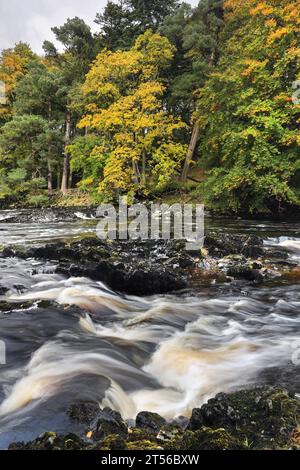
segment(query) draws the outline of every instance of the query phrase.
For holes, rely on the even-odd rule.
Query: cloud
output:
[[[42,44],[45,39],[54,41],[54,37],[50,27],[62,25],[68,17],[72,18],[78,16],[86,21],[95,31],[96,25],[93,26],[93,21],[97,13],[104,7],[107,2],[106,0],[88,0],[84,2],[81,0],[22,0],[11,0],[1,1],[0,6],[0,49],[11,47],[17,42],[21,41],[29,43],[36,52],[42,52]]]
[[[54,37],[50,27],[63,25],[67,18],[72,18],[77,16],[85,20],[92,28],[95,32],[97,29],[97,25],[93,24],[97,12],[100,12],[106,4],[108,0],[22,0],[0,0],[0,50],[11,47],[19,41],[28,42],[36,53],[41,53],[43,41],[47,39],[54,42]],[[197,4],[198,0],[190,0],[190,3]]]

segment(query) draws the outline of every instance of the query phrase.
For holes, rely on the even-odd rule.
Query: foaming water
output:
[[[117,294],[101,283],[85,278],[67,278],[56,274],[54,264],[32,260],[0,259],[1,283],[9,290],[0,300],[15,303],[17,307],[10,314],[0,313],[1,338],[7,344],[7,365],[0,368],[0,448],[15,440],[29,440],[47,429],[68,432],[79,429],[65,416],[68,405],[78,401],[92,401],[119,411],[125,419],[133,419],[140,410],[155,411],[168,418],[190,414],[192,410],[220,392],[227,392],[244,387],[266,383],[266,377],[280,386],[282,374],[286,383],[300,393],[297,367],[292,362],[294,347],[298,340],[300,316],[300,294],[298,285],[243,286],[243,293],[235,294],[215,286],[200,292],[142,298]],[[299,237],[275,238],[266,240],[268,244],[279,245],[288,251],[291,258],[296,259],[299,249]],[[30,306],[21,311],[17,305],[25,302]],[[38,301],[44,301],[41,308]]]
[[[74,380],[80,381],[82,376],[89,375],[106,378],[109,386],[98,391],[97,401],[120,411],[124,418],[133,419],[139,410],[155,411],[168,418],[180,415],[189,415],[193,407],[198,406],[217,393],[231,390],[256,383],[260,372],[267,368],[282,367],[291,360],[291,344],[296,341],[299,327],[299,299],[265,299],[266,293],[260,292],[260,299],[242,298],[226,296],[222,298],[161,296],[154,298],[120,297],[100,283],[93,283],[84,277],[58,280],[52,279],[32,285],[28,293],[10,295],[14,301],[43,300],[52,300],[64,306],[76,305],[83,311],[76,320],[76,331],[68,330],[59,331],[53,340],[44,342],[33,354],[18,380],[10,386],[9,392],[0,407],[0,416],[5,416],[46,400],[59,394],[65,383]],[[92,340],[93,350],[82,347],[83,342]],[[62,310],[66,321],[70,310]]]
[[[299,261],[300,263],[300,241],[299,237],[294,237],[280,236],[278,237],[272,237],[267,239],[265,243],[267,245],[272,246],[276,246],[285,250],[289,253],[290,253],[290,259],[295,261]]]

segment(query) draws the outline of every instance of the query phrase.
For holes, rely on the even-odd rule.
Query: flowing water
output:
[[[0,313],[0,339],[6,347],[6,364],[0,365],[0,447],[5,448],[10,442],[31,439],[48,430],[62,432],[81,431],[80,425],[70,421],[66,413],[67,406],[78,401],[96,401],[119,411],[125,419],[133,419],[140,410],[156,411],[167,418],[190,414],[193,407],[198,406],[219,392],[226,392],[253,385],[268,383],[286,386],[300,393],[298,358],[299,343],[300,301],[299,284],[276,283],[254,287],[245,283],[234,286],[213,284],[195,292],[191,291],[170,295],[142,298],[118,295],[101,283],[84,278],[66,278],[55,273],[55,263],[20,259],[0,259],[0,286],[10,289],[0,300],[16,303],[10,313]],[[11,224],[4,219],[9,213],[0,212],[0,244],[37,243],[88,236],[94,230],[95,221],[81,219],[67,224],[51,221],[41,223]],[[248,232],[262,234],[266,244],[281,246],[288,250],[290,258],[300,263],[300,224],[276,224],[239,221],[234,223],[210,222],[211,228],[240,233]]]

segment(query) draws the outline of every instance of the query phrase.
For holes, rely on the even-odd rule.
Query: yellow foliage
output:
[[[174,49],[166,38],[149,30],[137,39],[131,50],[113,52],[105,50],[98,55],[86,77],[83,91],[88,101],[86,108],[86,114],[79,123],[79,128],[90,127],[103,137],[109,144],[108,158],[104,170],[104,179],[100,186],[99,190],[107,194],[114,194],[120,192],[134,193],[138,188],[145,185],[145,166],[151,167],[150,162],[157,149],[165,148],[166,154],[164,160],[166,170],[174,168],[175,156],[167,152],[172,142],[174,132],[186,125],[170,115],[163,109],[162,98],[165,88],[160,77],[160,72],[169,65],[173,57]],[[181,151],[176,146],[176,155],[182,156],[186,151],[185,146],[179,144]]]
[[[289,27],[280,27],[282,28],[278,28],[273,32],[269,35],[268,39],[268,43],[273,43],[275,40],[280,39],[290,33],[291,31]]]
[[[254,16],[257,15],[269,16],[270,15],[274,12],[274,8],[266,2],[264,2],[258,1],[260,2],[255,2],[253,3],[258,3],[255,7],[250,10],[250,14]]]
[[[0,81],[4,82],[5,86],[5,91],[7,99],[7,106],[0,106],[0,116],[10,116],[12,112],[12,94],[19,79],[25,74],[26,66],[29,60],[33,58],[34,56],[32,52],[26,44],[18,43],[14,49],[9,49],[2,51],[0,59]]]
[[[252,60],[254,59],[249,59],[243,62],[247,67],[242,73],[241,72],[242,76],[247,76],[251,75],[254,71],[262,69],[266,66],[267,62],[267,60],[262,61]]]

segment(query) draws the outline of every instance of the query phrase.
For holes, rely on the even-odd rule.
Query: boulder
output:
[[[300,400],[291,395],[287,392],[280,389],[264,387],[250,390],[245,390],[230,394],[221,393],[209,401],[199,409],[194,409],[189,423],[188,430],[193,431],[201,430],[203,426],[215,429],[223,428],[233,437],[243,441],[251,442],[252,447],[260,449],[265,448],[279,448],[288,445],[291,434],[299,422],[300,416]]]
[[[128,430],[127,426],[123,420],[120,413],[109,408],[104,408],[100,413],[97,419],[96,427],[94,433],[94,439],[103,439],[108,436],[114,434],[112,435],[117,435],[123,438],[126,438],[128,434]]]
[[[136,427],[139,428],[145,429],[156,433],[166,424],[166,420],[158,414],[156,413],[148,412],[144,411],[139,413],[136,418]]]

